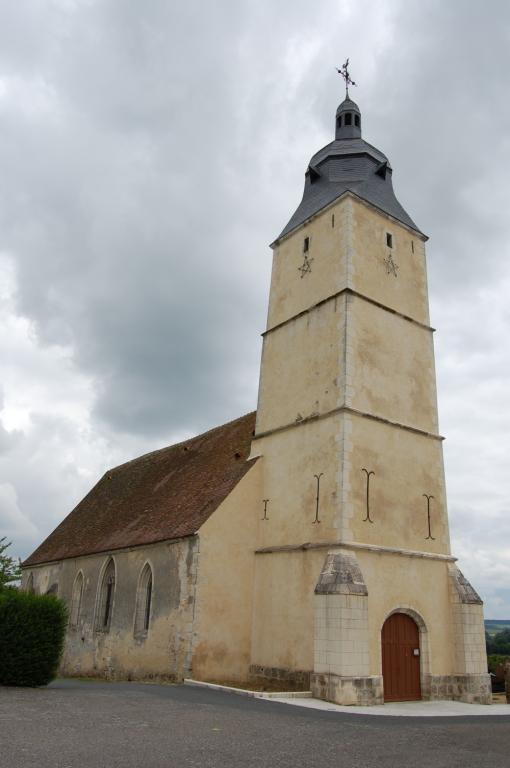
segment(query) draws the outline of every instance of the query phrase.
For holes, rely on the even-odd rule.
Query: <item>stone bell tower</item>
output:
[[[259,523],[256,557],[251,666],[252,674],[301,680],[308,675],[315,696],[342,703],[382,703],[386,700],[446,698],[490,702],[481,600],[457,568],[450,550],[441,436],[438,427],[433,341],[429,318],[424,235],[397,200],[392,186],[392,169],[387,156],[363,139],[360,108],[347,96],[335,113],[335,140],[314,155],[306,169],[303,199],[272,247],[274,251],[267,329],[264,335],[257,420],[251,455],[262,461],[264,516]]]

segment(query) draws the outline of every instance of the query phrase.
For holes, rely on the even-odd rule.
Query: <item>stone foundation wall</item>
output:
[[[492,704],[492,694],[490,674],[480,674],[478,675],[425,675],[422,686],[422,699],[427,700],[454,700],[469,703]]]
[[[383,704],[383,683],[382,676],[349,677],[336,675],[331,673],[327,674],[313,673],[311,677],[311,689],[314,697],[343,705],[356,705],[363,706]]]
[[[264,682],[284,685],[289,691],[296,690],[310,690],[310,679],[311,675],[310,671],[299,670],[295,670],[257,665],[251,665],[249,670],[250,674],[250,679],[256,682]]]
[[[384,704],[383,680],[382,676],[349,677],[332,674],[322,674],[312,673],[310,680],[310,688],[314,697],[344,705],[352,705],[365,706]],[[467,703],[492,704],[492,696],[490,675],[425,675],[422,681],[422,700],[454,700]]]

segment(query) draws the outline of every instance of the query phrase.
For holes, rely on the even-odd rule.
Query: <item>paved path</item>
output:
[[[433,701],[399,702],[387,703],[382,706],[343,706],[312,698],[291,698],[273,697],[272,700],[291,705],[305,707],[318,710],[369,716],[398,717],[427,717],[490,717],[498,716],[510,717],[510,705],[495,703],[491,705],[470,704],[454,701]],[[507,725],[510,729],[510,721]],[[510,767],[510,755],[508,766]]]
[[[212,768],[389,768],[510,768],[510,723],[506,717],[409,718],[405,717],[373,717],[305,708],[190,687],[70,681],[59,681],[45,689],[0,688],[0,768]]]

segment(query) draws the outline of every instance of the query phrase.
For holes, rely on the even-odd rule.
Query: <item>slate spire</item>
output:
[[[391,165],[384,153],[364,140],[361,133],[361,113],[358,106],[347,94],[337,109],[335,116],[335,139],[312,156],[305,173],[305,185],[301,202],[283,230],[273,244],[296,229],[317,213],[347,192],[351,193],[399,221],[422,236],[425,237],[398,201],[393,190]]]

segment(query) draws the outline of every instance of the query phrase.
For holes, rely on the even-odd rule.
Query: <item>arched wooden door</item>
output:
[[[405,701],[421,699],[419,628],[411,617],[402,613],[394,613],[385,622],[382,629],[382,664],[385,701]]]

